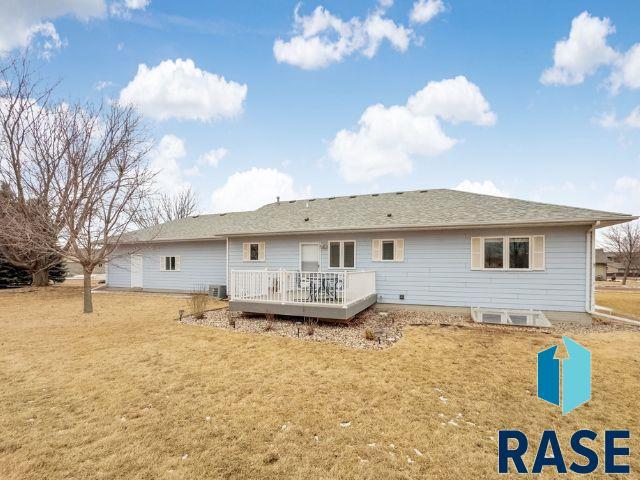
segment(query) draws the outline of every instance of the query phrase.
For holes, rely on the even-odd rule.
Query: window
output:
[[[329,241],[329,268],[355,268],[355,241]]]
[[[514,238],[509,238],[509,269],[529,269],[529,237],[516,237]]]
[[[340,242],[329,242],[329,268],[340,268],[341,260],[340,258],[341,244]]]
[[[244,242],[243,245],[243,262],[261,262],[265,261],[265,242]]]
[[[343,243],[343,268],[355,268],[355,242],[350,241]]]
[[[163,271],[180,271],[180,262],[179,257],[175,256],[165,256],[161,258],[162,262],[161,263]]]
[[[394,260],[394,241],[383,241],[382,244],[382,260],[386,260],[390,261]]]
[[[503,238],[499,237],[500,238],[486,238],[484,241],[484,269],[499,269],[503,268]]]
[[[404,261],[404,239],[382,239],[382,240],[374,239],[372,242],[372,261],[391,261],[400,262]]]
[[[258,261],[259,259],[259,244],[257,243],[251,243],[250,246],[250,260],[253,261]]]
[[[471,270],[493,269],[500,270],[532,270],[536,271],[545,270],[545,235],[531,235],[533,236],[471,237]]]

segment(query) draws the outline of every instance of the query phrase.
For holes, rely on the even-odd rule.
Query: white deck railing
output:
[[[308,304],[340,306],[344,307],[375,293],[375,272],[354,271],[326,272],[301,272],[280,270],[276,271],[260,270],[231,270],[231,276],[229,297],[231,301],[237,300],[244,301],[269,302],[296,304],[303,303]]]

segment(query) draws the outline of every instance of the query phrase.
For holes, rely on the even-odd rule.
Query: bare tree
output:
[[[65,199],[57,197],[53,189],[54,177],[62,159],[66,145],[60,141],[60,132],[63,126],[60,122],[64,117],[59,115],[64,106],[50,107],[50,100],[53,88],[36,79],[26,56],[13,58],[0,69],[0,180],[2,184],[2,194],[0,198],[0,252],[10,263],[27,270],[32,276],[34,286],[48,285],[48,269],[60,260],[59,256],[53,255],[58,236],[65,223],[60,206]]]
[[[631,268],[640,261],[640,227],[638,222],[629,222],[624,224],[613,226],[603,233],[604,244],[606,249],[614,254],[616,260],[622,264],[624,269],[624,274],[622,284],[625,285]]]
[[[64,207],[65,227],[61,236],[68,257],[82,265],[84,277],[84,313],[91,313],[93,309],[91,292],[91,275],[97,265],[106,261],[108,257],[117,247],[136,215],[144,198],[148,197],[153,177],[146,164],[146,157],[150,144],[140,117],[132,107],[113,104],[106,109],[102,106],[94,109],[88,107],[70,109],[65,140],[68,144],[64,165],[55,179],[56,190],[68,199]]]
[[[190,187],[174,194],[162,194],[158,196],[153,196],[146,200],[139,210],[133,222],[140,228],[150,228],[168,222],[197,214],[199,201],[197,196]]]

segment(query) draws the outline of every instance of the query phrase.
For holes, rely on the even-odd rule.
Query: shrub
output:
[[[314,334],[318,322],[317,319],[313,318],[308,318],[305,323],[306,323],[306,327],[307,333],[310,336]]]
[[[267,314],[266,316],[266,320],[265,331],[270,331],[274,329],[274,320],[275,316],[272,314]]]
[[[375,333],[370,329],[366,329],[364,333],[364,336],[366,340],[373,341],[376,339]]]
[[[206,292],[202,291],[194,291],[191,295],[190,299],[192,314],[195,318],[200,319],[204,318],[206,309],[208,305],[208,296]]]
[[[228,318],[229,326],[235,329],[236,327],[236,319],[234,316],[233,317],[229,311]]]

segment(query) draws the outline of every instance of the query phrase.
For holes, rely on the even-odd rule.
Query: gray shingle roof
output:
[[[622,223],[636,218],[631,215],[505,198],[446,189],[432,189],[415,191],[284,201],[268,204],[254,211],[222,214],[201,215],[171,222],[149,229],[133,232],[128,239],[134,241],[159,241],[203,239],[245,234],[263,234],[345,230],[376,230],[410,228],[441,228],[522,224],[592,223],[598,221],[608,224]]]

